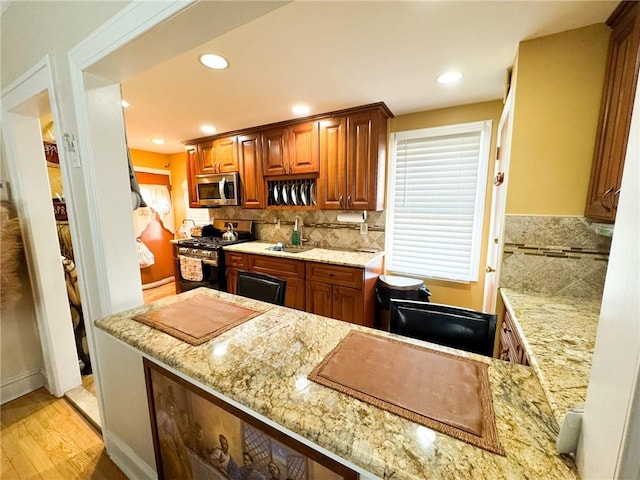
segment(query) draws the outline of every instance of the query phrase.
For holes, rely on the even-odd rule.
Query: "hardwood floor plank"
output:
[[[58,480],[85,479],[126,480],[126,477],[109,458],[105,451],[101,436],[81,417],[66,400],[53,397],[42,388],[25,396],[3,405],[0,418],[0,446],[2,450],[1,479],[53,479]]]

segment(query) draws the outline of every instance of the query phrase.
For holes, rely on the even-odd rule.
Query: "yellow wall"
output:
[[[185,154],[181,153],[168,155],[139,150],[131,149],[130,151],[134,167],[140,167],[151,168],[169,171],[171,176],[171,194],[176,228],[179,228],[185,216],[185,206],[182,185],[186,178]]]
[[[439,280],[425,279],[425,283],[432,293],[431,302],[440,303],[481,310],[483,303],[484,277],[483,272],[486,260],[487,241],[491,208],[492,181],[495,153],[497,129],[503,106],[502,100],[486,102],[398,116],[390,120],[390,132],[449,125],[484,120],[493,120],[492,135],[487,178],[487,194],[485,200],[485,208],[480,265],[479,282],[461,283],[447,282]]]
[[[176,228],[180,228],[183,220],[187,217],[185,207],[183,184],[186,182],[186,156],[183,152],[169,155],[169,161],[172,180],[172,196],[174,208],[174,216]]]
[[[587,27],[522,42],[519,46],[515,84],[514,118],[507,204],[507,214],[583,215],[589,181],[603,85],[609,35],[609,28],[603,24],[596,24]]]

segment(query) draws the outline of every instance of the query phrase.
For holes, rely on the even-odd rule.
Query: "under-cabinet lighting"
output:
[[[460,80],[463,76],[464,75],[460,72],[447,72],[442,74],[437,77],[436,81],[441,84],[446,84],[455,82]]]
[[[202,125],[201,127],[201,131],[204,133],[208,134],[212,134],[216,132],[217,131],[216,127],[215,127],[211,125]]]
[[[207,67],[213,69],[219,70],[226,69],[229,65],[228,61],[223,57],[219,55],[215,54],[202,54],[199,59],[202,64]]]
[[[161,138],[155,138],[151,139],[151,142],[155,144],[160,145],[165,144],[165,140]]]

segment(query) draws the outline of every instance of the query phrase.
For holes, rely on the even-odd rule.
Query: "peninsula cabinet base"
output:
[[[159,479],[260,479],[283,478],[301,480],[355,480],[359,478],[358,473],[272,426],[265,423],[232,405],[186,381],[144,358],[144,370],[157,470]]]

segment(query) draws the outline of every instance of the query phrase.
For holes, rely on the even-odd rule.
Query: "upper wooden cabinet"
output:
[[[186,151],[186,174],[188,181],[188,191],[190,208],[195,208],[199,207],[197,197],[196,183],[193,180],[199,169],[199,164],[198,153],[195,148],[191,148]]]
[[[263,132],[263,154],[264,176],[272,176],[319,173],[318,131],[318,121],[295,124],[289,126],[270,129]]]
[[[265,183],[263,179],[262,142],[262,135],[258,132],[245,135],[238,136],[239,154],[239,160],[242,194],[242,200],[244,208],[264,208],[265,204],[265,196],[264,191]]]
[[[197,144],[198,154],[200,163],[198,174],[217,173],[226,173],[238,171],[238,136],[229,136]]]
[[[377,106],[320,122],[320,150],[319,205],[321,209],[360,210],[382,210],[384,201],[383,194],[384,173],[386,154],[387,119],[393,115],[382,104]]]
[[[382,210],[384,201],[383,191],[387,136],[387,119],[394,116],[383,102],[313,116],[230,132],[212,137],[191,140],[185,143],[196,146],[196,154],[190,160],[190,170],[188,174],[189,191],[195,191],[195,175],[239,171],[243,194],[243,207],[248,208],[279,208],[355,210]],[[266,182],[287,182],[292,175],[299,181],[306,180],[317,185],[317,204],[293,205],[267,204]],[[191,201],[191,207],[197,207],[195,196]]]
[[[623,1],[606,22],[612,29],[609,47],[608,60],[600,117],[586,207],[585,217],[612,223],[615,219],[630,126],[632,109],[640,63],[640,3],[635,1]]]

